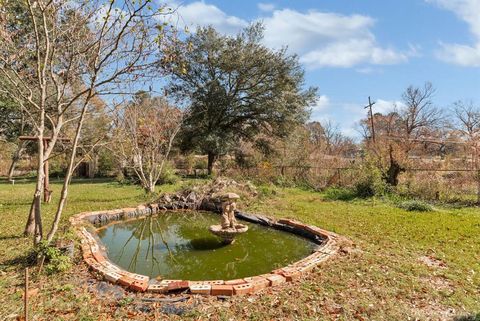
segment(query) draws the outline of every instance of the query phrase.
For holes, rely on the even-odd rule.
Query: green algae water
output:
[[[274,269],[285,266],[303,258],[312,252],[314,244],[308,240],[293,234],[254,224],[241,222],[249,226],[249,230],[245,233],[238,236],[232,245],[224,245],[221,240],[207,231],[210,225],[219,224],[220,216],[212,212],[169,212],[134,220],[118,222],[114,224],[107,225],[98,229],[98,235],[106,249],[109,260],[128,271],[154,277],[159,276],[170,279],[199,280],[230,279],[241,278],[270,272]]]

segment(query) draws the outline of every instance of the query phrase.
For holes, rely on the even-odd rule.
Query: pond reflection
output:
[[[314,245],[309,241],[295,235],[249,223],[249,231],[239,237],[234,244],[225,245],[208,231],[208,226],[218,223],[219,216],[213,213],[199,212],[171,212],[135,220],[125,221],[103,227],[98,230],[98,235],[106,247],[109,259],[128,271],[156,277],[160,274],[163,278],[196,280],[219,279],[231,279],[266,273],[276,268],[287,265],[306,256],[311,252]]]

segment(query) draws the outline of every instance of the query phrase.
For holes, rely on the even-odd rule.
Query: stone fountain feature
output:
[[[249,226],[242,224],[238,223],[235,217],[236,201],[240,198],[238,194],[232,193],[226,193],[219,196],[222,206],[222,212],[221,225],[213,225],[209,227],[209,231],[213,234],[221,238],[225,244],[232,244],[234,241],[236,236],[243,233],[247,232]]]

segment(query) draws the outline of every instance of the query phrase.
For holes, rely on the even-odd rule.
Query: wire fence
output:
[[[399,182],[394,191],[403,196],[421,199],[453,203],[457,202],[468,203],[477,203],[480,191],[480,181],[479,171],[474,169],[462,168],[453,169],[412,167],[405,170],[399,175]],[[268,182],[269,181],[287,180],[306,184],[316,189],[321,190],[331,187],[344,188],[355,188],[368,174],[362,166],[339,167],[317,166],[255,166],[257,167],[241,168],[237,167],[223,170],[219,174],[229,176],[247,178]]]

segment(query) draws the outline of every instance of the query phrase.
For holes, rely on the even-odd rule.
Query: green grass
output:
[[[345,236],[355,243],[355,248],[323,265],[304,280],[253,296],[233,299],[227,304],[212,298],[202,299],[200,304],[182,303],[189,309],[188,316],[195,319],[230,320],[244,319],[249,320],[371,320],[442,319],[475,320],[480,310],[480,210],[476,208],[452,209],[437,207],[435,212],[410,212],[397,208],[392,204],[373,199],[345,201],[332,200],[319,193],[292,188],[278,189],[250,205],[249,211],[279,217],[289,217],[310,223]],[[138,313],[138,306],[145,303],[135,296],[131,299],[123,299],[122,304],[109,298],[100,299],[89,292],[86,280],[90,275],[78,261],[70,272],[50,277],[33,275],[32,286],[40,289],[39,294],[32,298],[32,316],[38,319],[68,320],[127,319],[152,319],[161,315],[158,303],[156,313]],[[33,189],[33,183],[21,183],[14,185],[0,184],[0,317],[21,313],[23,260],[19,260],[30,250],[31,240],[21,236]],[[138,204],[149,200],[142,190],[134,186],[122,186],[112,182],[78,181],[72,185],[61,232],[68,230],[67,217],[82,211],[116,208]],[[45,227],[50,225],[55,204],[44,206]],[[166,191],[171,191],[181,186],[177,184],[160,188]],[[54,184],[54,198],[59,195],[59,184]],[[179,319],[179,316],[163,316],[158,319]]]

